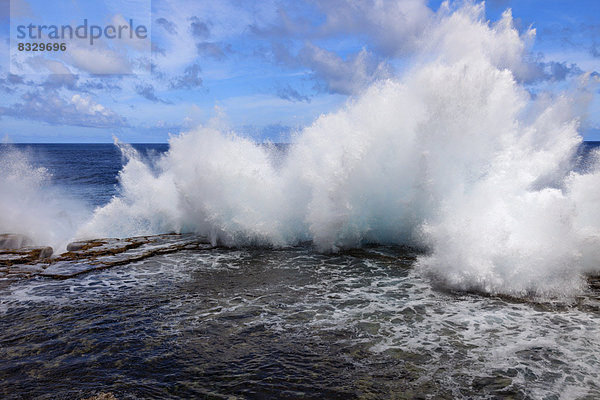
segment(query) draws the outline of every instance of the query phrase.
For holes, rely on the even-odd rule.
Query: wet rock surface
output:
[[[22,264],[30,264],[49,257],[53,255],[53,249],[50,247],[44,247],[27,246],[19,248],[0,249],[0,266],[10,266]]]
[[[29,243],[23,235],[5,234],[0,236],[0,244],[4,243],[7,248],[0,248],[0,276],[8,279],[21,277],[44,276],[59,279],[67,279],[94,270],[99,270],[142,260],[152,256],[186,250],[209,249],[214,247],[205,237],[188,234],[168,234],[127,238],[125,239],[109,238],[72,242],[67,247],[67,251],[59,255],[52,256],[54,250],[50,247],[41,247],[25,246],[17,248],[7,247]]]

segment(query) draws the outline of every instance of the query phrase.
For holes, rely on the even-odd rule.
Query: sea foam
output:
[[[70,196],[52,184],[52,173],[45,168],[36,166],[32,161],[33,155],[26,151],[19,150],[12,146],[4,144],[0,149],[0,232],[5,233],[15,233],[27,235],[36,245],[52,246],[56,252],[64,250],[69,240],[73,238],[74,233],[84,222],[90,218],[91,211],[86,205]]]
[[[322,116],[295,135],[294,142],[284,160],[273,163],[273,149],[253,142],[213,123],[170,138],[170,150],[154,163],[145,162],[129,145],[119,145],[128,161],[119,174],[120,194],[78,229],[76,237],[128,236],[176,231],[208,235],[212,241],[234,246],[244,245],[285,246],[311,240],[321,251],[332,251],[372,243],[417,245],[428,251],[416,261],[418,270],[450,288],[516,295],[569,296],[582,290],[585,273],[600,273],[600,168],[596,160],[586,173],[574,172],[575,156],[582,140],[578,132],[586,91],[531,95],[522,83],[535,79],[536,65],[529,60],[529,50],[535,33],[531,30],[518,34],[509,11],[495,25],[485,21],[483,5],[470,3],[454,11],[445,2],[422,39],[422,52],[414,56],[412,66],[396,78],[375,83],[360,95],[352,98],[338,111]],[[592,78],[583,76],[581,86],[584,90]]]

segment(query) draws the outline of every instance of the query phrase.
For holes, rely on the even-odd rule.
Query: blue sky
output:
[[[400,75],[415,53],[418,39],[442,1],[411,0],[354,2],[349,0],[312,1],[256,1],[226,0],[216,1],[164,0],[106,1],[66,0],[1,0],[0,63],[0,137],[12,142],[111,142],[114,135],[127,142],[166,142],[169,136],[216,119],[230,129],[258,140],[288,141],[290,133],[308,124],[320,115],[336,109],[377,79]],[[486,18],[496,22],[507,8],[511,8],[518,29],[524,31],[531,27],[536,28],[536,40],[530,54],[538,69],[537,76],[524,84],[533,92],[565,89],[584,72],[600,73],[600,2],[596,0],[565,1],[555,0],[491,0],[486,3]],[[86,52],[72,42],[69,54],[45,54],[43,59],[13,61],[15,24],[30,21],[36,24],[80,24],[83,18],[103,26],[132,18],[139,24],[147,24],[151,40],[125,43],[121,46],[105,40]],[[589,115],[582,128],[586,139],[600,139],[600,102],[596,91]]]

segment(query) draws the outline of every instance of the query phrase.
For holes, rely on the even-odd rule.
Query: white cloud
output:
[[[34,56],[25,59],[24,61],[29,68],[35,73],[50,74],[56,74],[54,75],[62,74],[69,75],[73,72],[62,62],[55,60],[45,58],[41,56]],[[25,70],[20,73],[26,73],[31,71]]]
[[[141,38],[136,35],[137,34],[130,35],[128,30],[123,32],[124,34],[114,39],[107,39],[101,38],[105,41],[109,41],[119,49],[133,48],[139,52],[149,52],[151,43],[151,32],[149,31],[150,27],[143,26],[147,31],[144,33],[140,31]],[[112,17],[111,22],[113,26],[129,26],[129,22],[121,14],[117,14]],[[141,25],[134,24],[134,29]]]
[[[91,115],[98,114],[105,116],[110,116],[112,112],[108,110],[102,105],[94,102],[88,97],[84,97],[78,94],[74,94],[71,99],[71,102],[80,113]]]
[[[370,0],[361,1],[343,0],[331,0],[324,2],[316,2],[317,7],[326,15],[326,21],[318,31],[320,35],[327,36],[342,34],[365,34],[369,36],[377,48],[386,55],[395,55],[414,51],[419,45],[424,31],[429,27],[433,13],[424,0],[404,0],[392,1]]]
[[[126,53],[107,48],[102,46],[98,43],[93,46],[85,45],[70,45],[67,52],[63,56],[65,61],[77,68],[85,72],[93,74],[128,74],[133,72],[133,67],[131,62],[128,58]]]
[[[359,92],[371,83],[379,79],[390,77],[391,73],[390,67],[384,62],[378,62],[364,49],[347,60],[344,60],[335,53],[326,50],[309,43],[307,43],[300,51],[297,58],[301,64],[310,68],[314,73],[315,77],[326,85],[327,91],[334,93],[351,94],[355,94]]]
[[[44,91],[34,91],[26,93],[22,96],[22,102],[13,105],[9,107],[0,107],[0,114],[22,119],[38,120],[55,125],[66,125],[92,127],[118,127],[127,125],[126,120],[111,110],[94,101],[89,97],[85,97],[78,94],[73,95],[70,99],[65,98],[56,90],[48,90]]]

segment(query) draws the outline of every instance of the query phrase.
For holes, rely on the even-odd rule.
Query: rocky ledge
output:
[[[66,252],[53,256],[53,249],[49,247],[41,247],[31,246],[32,240],[23,235],[11,234],[0,234],[0,278],[43,276],[60,279],[67,279],[90,271],[103,269],[138,261],[157,255],[186,250],[209,249],[214,247],[205,237],[188,234],[169,234],[135,237],[123,239],[109,238],[74,242],[69,244]]]

